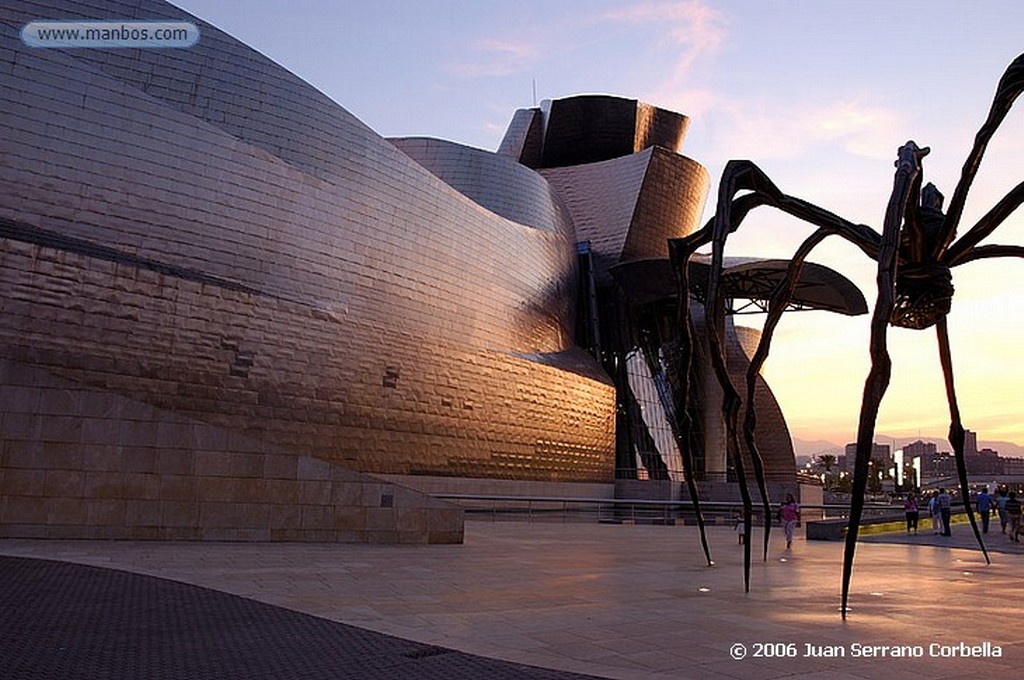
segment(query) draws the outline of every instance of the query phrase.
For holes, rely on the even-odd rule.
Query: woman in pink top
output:
[[[907,533],[917,533],[919,514],[919,509],[916,497],[913,492],[908,492],[904,502],[906,521]]]
[[[779,518],[783,525],[787,549],[791,548],[796,526],[800,517],[800,509],[792,494],[787,494],[784,502],[779,511]]]

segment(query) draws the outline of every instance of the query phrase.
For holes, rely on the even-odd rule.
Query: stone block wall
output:
[[[126,397],[57,377],[42,369],[9,360],[0,360],[0,490],[0,537],[55,538],[432,543],[462,542],[464,511],[419,492],[294,451],[240,431],[206,423]]]

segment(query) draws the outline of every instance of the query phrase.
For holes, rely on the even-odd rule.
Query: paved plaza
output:
[[[858,550],[850,615],[844,623],[838,612],[842,543],[796,541],[791,552],[775,539],[767,562],[755,561],[750,594],[742,592],[742,551],[731,528],[711,527],[714,567],[705,565],[694,527],[467,521],[465,544],[432,546],[0,540],[0,563],[7,593],[0,602],[2,666],[16,658],[26,678],[87,677],[98,668],[136,678],[147,668],[151,677],[568,678],[581,674],[611,678],[961,678],[1016,673],[1024,660],[1024,629],[1018,624],[1023,550],[997,533],[988,535],[993,564],[987,566],[964,526],[951,538],[897,533],[867,537]]]

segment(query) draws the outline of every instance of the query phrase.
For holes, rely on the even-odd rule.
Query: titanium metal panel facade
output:
[[[667,255],[667,240],[696,229],[708,190],[707,172],[680,154],[687,117],[617,96],[580,96],[517,112],[497,154],[434,139],[383,139],[327,97],[241,43],[173,6],[154,0],[75,2],[18,0],[4,4],[0,24],[0,231],[0,535],[199,539],[461,541],[461,512],[372,475],[611,484],[616,468],[616,389],[601,361],[577,346],[578,241],[592,243],[597,283],[610,291],[612,265]],[[141,19],[192,21],[202,34],[195,48],[173,50],[32,49],[22,45],[17,31],[35,19]]]
[[[93,272],[110,264],[61,252],[64,297],[29,296],[19,308],[4,310],[4,344],[10,357],[56,368],[87,382],[118,382],[118,389],[171,410],[217,419],[363,471],[597,480],[608,477],[611,389],[599,381],[523,359],[522,354],[572,352],[568,303],[573,284],[573,240],[563,229],[541,229],[503,219],[458,193],[309,87],[206,25],[196,48],[132,60],[110,50],[21,50],[3,85],[23,106],[4,114],[5,147],[3,215],[24,243],[39,243],[44,232],[109,247],[124,255],[115,273],[134,267],[133,286]],[[13,287],[39,291],[55,285],[52,273],[29,265],[49,257],[48,251],[24,261],[13,255],[6,271]],[[176,12],[162,4],[145,2],[106,7],[112,16]],[[217,278],[186,295],[179,289],[187,271]],[[253,100],[240,95],[268,90],[276,95]],[[166,270],[148,273],[143,262],[158,262]],[[16,42],[15,28],[7,25],[7,42]],[[165,84],[141,88],[143,77]],[[516,267],[503,264],[514,253]]]
[[[2,427],[0,526],[7,535],[96,535],[116,537],[335,539],[388,540],[448,540],[461,537],[461,525],[425,517],[436,504],[420,498],[415,515],[397,516],[403,493],[346,491],[334,482],[335,471],[559,481],[611,482],[614,462],[614,390],[594,360],[574,346],[571,334],[575,268],[574,234],[543,179],[530,171],[511,220],[462,194],[302,81],[215,29],[165,3],[140,1],[96,3],[8,2],[0,24],[0,83],[8,103],[0,112],[0,336]],[[190,50],[43,50],[24,47],[17,31],[30,20],[141,17],[191,20],[203,38]],[[277,471],[267,457],[287,453],[329,466]],[[339,510],[352,497],[375,512],[347,518]],[[274,525],[285,507],[304,509],[281,527]],[[403,524],[422,525],[421,538],[412,537]],[[78,514],[60,509],[77,502]]]

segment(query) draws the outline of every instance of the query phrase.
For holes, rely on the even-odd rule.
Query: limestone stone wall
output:
[[[463,511],[412,490],[271,443],[242,431],[214,425],[108,391],[82,385],[20,362],[0,360],[0,400],[5,406],[0,418],[0,536],[43,538],[449,543],[462,541]]]

